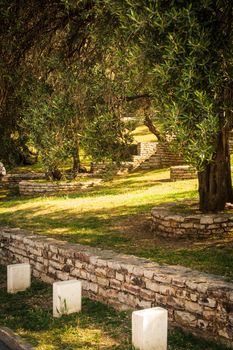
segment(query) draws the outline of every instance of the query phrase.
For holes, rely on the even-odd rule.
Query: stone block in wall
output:
[[[233,131],[230,131],[229,134],[229,149],[231,155],[233,152]]]
[[[144,170],[153,169],[159,169],[166,168],[170,166],[181,164],[184,164],[184,161],[181,156],[176,153],[172,152],[169,148],[169,145],[165,143],[158,142],[154,144],[156,144],[156,148],[154,150],[148,157],[143,160],[139,166],[139,168]]]
[[[19,183],[19,189],[20,195],[25,196],[48,195],[50,195],[60,193],[64,193],[79,192],[85,189],[90,188],[97,186],[101,183],[102,179],[93,179],[92,181],[82,182],[59,182],[55,183],[45,182],[21,181]]]
[[[183,211],[178,208],[179,216],[177,213],[175,207],[169,208],[169,203],[165,206],[158,206],[152,209],[151,213],[152,217],[152,229],[156,236],[164,237],[179,238],[197,237],[202,238],[218,235],[220,236],[229,234],[232,230],[233,217],[230,213],[202,214],[198,212]]]
[[[177,165],[179,166],[174,166],[170,167],[170,180],[172,181],[185,180],[189,179],[193,179],[197,178],[197,173],[195,168],[191,166],[187,165]]]
[[[44,180],[46,177],[47,176],[43,173],[20,173],[16,174],[12,173],[9,173],[1,178],[0,183],[0,188],[11,188],[18,187],[19,182],[26,180]]]

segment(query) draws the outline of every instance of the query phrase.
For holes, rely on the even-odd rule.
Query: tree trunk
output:
[[[147,114],[145,114],[144,123],[144,125],[148,127],[149,131],[156,136],[158,141],[164,141],[161,134],[159,132],[153,123],[151,117]]]
[[[202,212],[216,212],[224,209],[226,202],[233,202],[233,196],[231,175],[230,160],[229,148],[228,141],[228,130],[224,129],[218,134],[217,147],[212,162],[205,164],[205,169],[201,172],[198,173],[199,187],[199,193],[200,201],[199,207]]]
[[[0,78],[0,111],[2,111],[4,105],[7,97],[7,85],[5,81],[3,81],[5,80]]]
[[[74,174],[79,173],[81,164],[80,159],[79,150],[79,146],[78,142],[77,142],[74,148],[73,153],[73,172],[76,173]]]

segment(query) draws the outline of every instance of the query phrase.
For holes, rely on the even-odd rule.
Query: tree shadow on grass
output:
[[[184,265],[198,270],[221,275],[233,280],[233,235],[217,239],[199,240],[195,238],[192,240],[187,240],[157,239],[149,229],[149,218],[143,214],[148,213],[154,205],[153,200],[150,204],[133,205],[126,208],[124,205],[119,206],[112,211],[107,208],[99,210],[90,209],[84,212],[75,212],[71,209],[57,209],[51,213],[44,215],[44,207],[29,208],[26,210],[16,210],[13,216],[11,212],[2,214],[0,224],[25,228],[33,231],[53,238],[65,240],[70,242],[93,246],[139,256],[151,259],[160,263],[177,264]],[[143,226],[145,222],[140,223],[140,216],[146,220],[146,227]],[[185,193],[181,193],[180,196],[184,197]],[[172,196],[167,199],[173,200]],[[39,211],[43,208],[43,212]]]
[[[163,181],[153,180],[155,181],[145,180],[140,181],[133,182],[129,181],[124,182],[124,184],[114,184],[114,188],[111,184],[105,184],[107,185],[97,188],[91,188],[77,192],[63,193],[57,193],[50,196],[49,194],[45,195],[37,196],[24,196],[14,195],[7,193],[1,200],[2,206],[6,207],[10,206],[10,202],[14,200],[17,204],[21,204],[26,202],[29,200],[37,201],[42,199],[51,198],[52,200],[58,198],[74,199],[91,197],[93,198],[101,196],[108,196],[125,194],[126,192],[131,193],[137,192],[141,190],[147,190],[153,186],[157,186],[161,185]],[[127,186],[127,191],[125,187],[125,186]]]
[[[51,203],[47,205],[42,201],[37,204],[33,203],[33,207],[29,207],[21,209],[17,209],[17,205],[22,205],[18,202],[14,203],[13,211],[11,211],[1,213],[0,224],[3,225],[16,226],[24,228],[32,229],[36,232],[51,235],[60,238],[64,235],[68,238],[74,235],[78,237],[83,234],[88,235],[92,235],[92,240],[96,236],[100,235],[105,236],[109,234],[119,234],[121,237],[121,233],[112,227],[116,227],[115,223],[129,216],[142,213],[149,213],[154,206],[159,203],[159,196],[158,196],[155,205],[154,197],[148,198],[147,204],[126,204],[120,203],[113,208],[103,208],[97,209],[93,208],[88,210],[88,203],[85,203],[85,209],[84,211],[77,209],[63,207],[59,208],[53,207]],[[188,192],[182,192],[176,195],[176,200],[191,196],[196,192],[186,191]],[[174,195],[170,195],[166,196],[166,201],[174,201]],[[90,197],[90,204],[92,200]],[[65,204],[66,199],[64,199]]]
[[[160,171],[154,172],[149,171],[147,172],[142,172],[134,174],[130,174],[123,178],[119,177],[115,178],[113,182],[107,182],[97,187],[90,188],[80,192],[61,194],[57,193],[52,196],[48,196],[34,197],[36,196],[19,197],[19,195],[14,194],[9,191],[4,194],[5,195],[0,196],[2,205],[5,207],[9,207],[11,200],[16,201],[16,203],[23,203],[29,200],[37,201],[42,199],[51,198],[70,198],[70,199],[91,197],[93,198],[101,196],[114,195],[119,195],[127,193],[132,193],[137,192],[141,190],[145,191],[154,186],[158,186],[171,181],[167,175],[164,175],[164,171]],[[147,178],[146,175],[151,173],[155,175],[156,179],[150,178],[152,177]]]

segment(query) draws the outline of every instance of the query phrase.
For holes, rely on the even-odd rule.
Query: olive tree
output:
[[[181,152],[187,161],[197,167],[199,184],[200,206],[201,211],[216,211],[224,209],[226,202],[232,202],[233,198],[230,167],[230,159],[228,143],[228,132],[232,128],[233,86],[233,4],[231,0],[222,0],[180,1],[176,0],[170,1],[163,0],[147,1],[138,0],[134,1],[125,0],[117,3],[111,8],[117,12],[128,37],[128,43],[133,47],[141,47],[141,65],[150,72],[150,85],[148,86],[153,114],[153,119],[164,139],[169,139],[177,151]]]

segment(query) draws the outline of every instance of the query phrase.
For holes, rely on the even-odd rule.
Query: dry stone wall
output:
[[[192,179],[197,178],[197,172],[195,168],[191,166],[187,165],[181,165],[177,166],[172,166],[170,169],[170,180],[173,181],[181,180]]]
[[[166,207],[160,206],[153,208],[151,213],[152,217],[152,230],[156,236],[160,237],[181,238],[188,238],[192,237],[200,238],[204,238],[212,236],[221,235],[227,234],[232,231],[233,227],[233,215],[227,213],[205,214],[198,213],[186,211],[182,213],[182,209],[177,212],[173,209],[169,209],[169,204],[167,204]]]
[[[229,148],[230,154],[233,154],[233,131],[230,131],[229,134]]]
[[[24,196],[28,196],[28,195],[32,196],[39,195],[48,195],[60,193],[65,193],[76,192],[85,189],[90,188],[99,184],[100,184],[101,180],[102,179],[95,179],[95,180],[83,182],[41,182],[21,181],[19,184],[19,189],[20,195]]]
[[[77,244],[70,244],[41,236],[37,236],[19,229],[0,228],[0,264],[5,265],[16,262],[26,262],[31,264],[34,276],[46,282],[51,283],[57,280],[66,280],[76,278],[81,279],[84,292],[89,298],[103,302],[121,310],[162,306],[168,310],[169,319],[172,324],[180,326],[194,333],[224,342],[229,345],[233,346],[233,283],[228,283],[220,277],[197,272],[185,267],[162,265],[144,259],[125,255]]]
[[[166,143],[154,142],[142,142],[137,144],[137,154],[132,156],[131,161],[123,162],[118,173],[123,173],[134,170],[139,169],[145,170],[166,168],[175,165],[180,165],[184,164],[184,161],[180,155],[176,153],[170,151],[168,146]],[[108,164],[99,164],[101,163],[92,165],[92,171],[97,174],[104,173],[108,167]]]
[[[138,155],[134,156],[133,157],[134,166],[132,166],[133,169],[137,168],[145,170],[156,169],[160,169],[178,165],[179,166],[185,164],[185,163],[181,156],[176,153],[171,151],[166,143],[156,142],[138,143],[137,147],[137,151]],[[229,143],[230,153],[233,154],[233,130],[229,134]],[[190,178],[196,178],[193,174],[194,177],[187,177]]]
[[[141,163],[139,168],[144,170],[155,169],[160,169],[176,165],[180,165],[184,164],[184,161],[180,155],[171,151],[166,143],[161,143],[157,142],[156,152],[143,162]]]
[[[9,173],[1,178],[0,183],[0,188],[10,188],[17,187],[19,183],[20,182],[26,180],[42,180],[46,178],[46,175],[43,173],[27,173],[11,174]]]
[[[137,145],[137,154],[142,157],[147,157],[151,155],[156,152],[158,143],[156,142],[139,142]]]
[[[137,153],[142,156],[148,156],[146,155],[151,154],[156,151],[157,147],[157,142],[139,142],[137,145]]]
[[[137,154],[132,156],[132,159],[130,163],[129,161],[129,168],[130,170],[134,170],[138,168],[153,155],[156,153],[158,143],[156,142],[141,142],[137,144]]]

